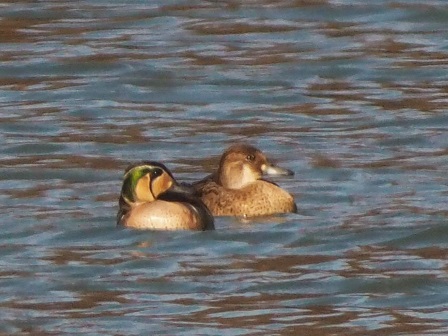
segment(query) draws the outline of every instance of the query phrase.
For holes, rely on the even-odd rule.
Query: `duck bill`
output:
[[[179,194],[189,195],[190,196],[194,195],[195,191],[195,190],[192,186],[185,183],[174,183],[167,191],[167,192],[171,192]]]
[[[261,167],[262,169],[263,174],[267,175],[280,176],[290,176],[294,175],[294,172],[288,169],[280,167],[275,165],[269,164],[265,164]]]

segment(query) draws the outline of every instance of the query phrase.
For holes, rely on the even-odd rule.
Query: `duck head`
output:
[[[236,144],[228,148],[222,155],[218,171],[218,183],[227,188],[232,189],[238,189],[243,187],[262,178],[263,175],[293,175],[294,173],[290,170],[278,166],[269,161],[265,154],[255,147],[245,144]]]
[[[192,188],[178,184],[169,170],[163,164],[152,161],[145,161],[140,163],[129,166],[126,170],[123,179],[120,201],[122,200],[129,205],[133,205],[148,202],[152,202],[159,198],[163,193],[177,193],[189,195],[192,195],[193,191]]]

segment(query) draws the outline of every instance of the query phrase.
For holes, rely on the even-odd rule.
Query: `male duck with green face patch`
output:
[[[179,185],[169,170],[162,163],[146,161],[131,166],[126,169],[123,180],[122,189],[119,201],[119,209],[117,217],[117,224],[130,228],[158,230],[203,230],[214,229],[214,222],[213,217],[201,200],[193,196],[193,190],[188,187]]]

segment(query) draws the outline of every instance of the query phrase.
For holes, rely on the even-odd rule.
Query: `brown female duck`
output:
[[[292,195],[275,184],[262,178],[263,175],[293,175],[293,172],[270,163],[267,157],[258,149],[252,146],[244,144],[237,144],[228,148],[221,156],[218,170],[200,181],[193,184],[197,194],[215,216],[241,216],[248,217],[269,215],[279,213],[297,212],[297,208]]]

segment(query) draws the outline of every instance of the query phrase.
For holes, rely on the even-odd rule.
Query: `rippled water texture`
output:
[[[448,224],[448,132],[448,5],[446,1],[419,0],[373,1],[110,1],[0,1],[0,189],[2,225],[0,240],[0,333],[43,335],[80,334],[139,335],[446,335],[448,331]],[[246,141],[261,148],[280,164],[295,171],[297,175],[274,180],[295,195],[300,213],[245,221],[217,217],[215,232],[139,232],[115,228],[115,217],[122,172],[129,162],[145,159],[163,161],[181,181],[192,182],[213,170],[224,147],[237,141]]]

